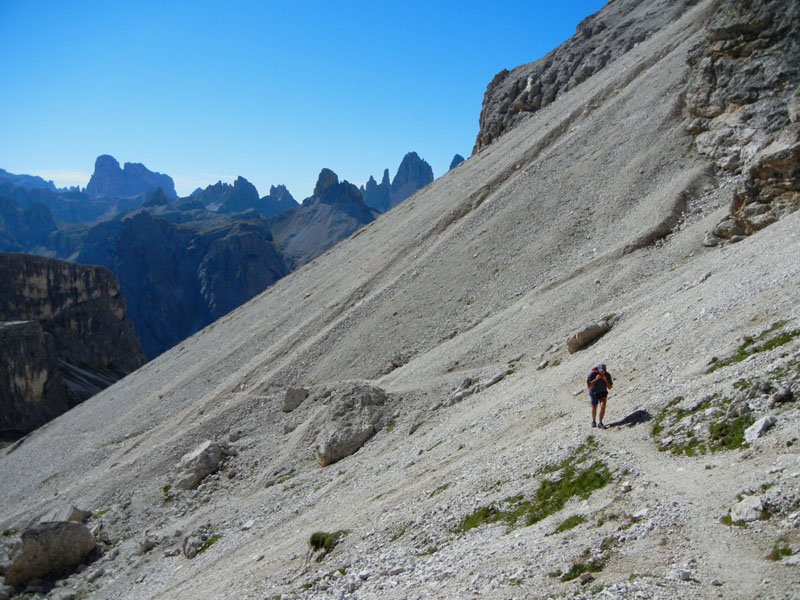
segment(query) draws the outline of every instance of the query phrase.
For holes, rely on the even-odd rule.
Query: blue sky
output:
[[[477,132],[484,88],[498,71],[540,58],[574,34],[576,24],[603,6],[603,0],[458,2],[387,1],[277,2],[266,0],[137,2],[0,0],[0,58],[4,67],[0,89],[0,167],[14,173],[37,174],[62,185],[86,185],[98,154],[111,154],[121,162],[141,162],[150,169],[173,176],[179,194],[242,175],[266,195],[270,185],[285,184],[299,201],[309,195],[323,166],[359,186],[388,167],[392,177],[405,153],[413,150],[430,163],[437,177],[446,170],[455,152],[469,157]]]

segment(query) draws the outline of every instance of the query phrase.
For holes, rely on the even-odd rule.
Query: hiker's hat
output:
[[[606,370],[606,365],[604,364],[599,364],[598,366],[598,370],[601,372],[605,372]]]

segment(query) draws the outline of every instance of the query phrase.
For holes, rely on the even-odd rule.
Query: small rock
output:
[[[772,396],[772,406],[774,406],[794,401],[794,396],[793,391],[789,388],[782,388]]]
[[[585,585],[589,583],[595,579],[593,575],[590,573],[583,573],[580,577],[579,581],[580,581],[581,585]]]
[[[692,579],[691,572],[687,569],[676,569],[671,572],[670,577],[672,579],[682,581],[689,581]]]
[[[538,365],[537,369],[541,370],[547,367],[549,363],[549,361],[548,360],[544,360]]]
[[[723,582],[718,579],[712,579],[710,583],[711,583],[712,586],[716,586],[718,587],[723,585]]]
[[[242,525],[241,530],[246,531],[250,529],[254,526],[255,522],[252,518]]]
[[[358,578],[363,581],[368,579],[372,574],[371,572],[367,571],[362,571],[358,573]]]

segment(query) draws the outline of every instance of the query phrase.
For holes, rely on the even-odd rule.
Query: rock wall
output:
[[[87,398],[144,364],[145,360],[134,332],[132,321],[126,317],[124,300],[119,290],[119,283],[108,270],[31,255],[0,253],[0,322],[6,322],[2,329],[4,350],[0,366],[3,396],[0,429],[8,431],[28,431]]]
[[[575,36],[539,60],[509,70],[503,69],[490,82],[485,93],[479,122],[480,126],[473,153],[491,144],[496,138],[517,125],[528,115],[552,103],[562,94],[576,86],[682,15],[696,0],[617,0],[609,2],[601,11],[584,19],[578,26]]]
[[[45,332],[39,323],[33,322],[0,323],[0,345],[3,349],[0,370],[0,437],[17,437],[66,411],[69,407],[65,388],[57,371],[57,362],[53,337]]]
[[[760,0],[747,3],[725,3],[714,13],[705,29],[704,39],[693,48],[688,58],[690,73],[685,95],[686,128],[695,138],[694,149],[714,161],[719,176],[737,178],[738,187],[732,199],[729,215],[705,239],[709,247],[725,241],[737,241],[771,224],[800,206],[800,4],[785,0]]]

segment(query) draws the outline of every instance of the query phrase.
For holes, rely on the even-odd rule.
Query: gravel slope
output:
[[[104,556],[59,585],[92,598],[462,598],[608,597],[613,598],[800,598],[800,577],[791,556],[775,562],[764,559],[776,543],[798,550],[797,515],[800,499],[797,401],[771,409],[768,393],[751,399],[756,415],[775,414],[776,425],[748,447],[690,456],[658,450],[668,436],[681,441],[685,422],[703,433],[736,394],[758,377],[797,386],[797,370],[774,373],[798,360],[799,340],[707,374],[710,359],[732,355],[745,336],[757,337],[778,320],[788,332],[800,326],[800,213],[796,212],[737,244],[707,249],[701,241],[726,212],[737,180],[715,177],[710,165],[692,151],[679,114],[688,50],[701,34],[699,17],[714,3],[700,2],[695,9],[370,225],[247,304],[0,455],[0,527],[19,529],[67,502],[93,511],[109,542]],[[312,426],[325,402],[308,400],[290,414],[280,411],[287,386],[321,387],[350,380],[368,380],[389,393],[390,421],[357,453],[324,469],[314,462]],[[496,522],[458,533],[463,518],[484,506],[504,510],[513,496],[533,498],[552,467],[573,456],[592,433],[596,442],[590,453],[613,473],[609,484],[585,498],[573,497],[559,510],[527,528]],[[179,458],[205,439],[233,439],[239,455],[193,492],[166,491]],[[645,410],[650,421],[592,431],[584,382],[589,367],[604,361],[615,377],[607,423]],[[763,496],[774,516],[739,527],[720,523],[740,495]],[[576,330],[614,314],[614,329],[587,350],[569,355],[564,343]],[[348,531],[330,555],[319,562],[308,556],[311,532]],[[691,416],[654,437],[651,427],[677,397]],[[184,538],[192,532],[222,536],[193,560],[179,553]],[[594,558],[602,567],[587,583],[551,576]],[[485,385],[504,372],[506,377],[457,402],[453,395],[466,378]],[[574,528],[554,534],[559,524],[574,514],[586,519]],[[692,412],[697,403],[716,393],[711,406]],[[157,544],[142,552],[145,537]]]

